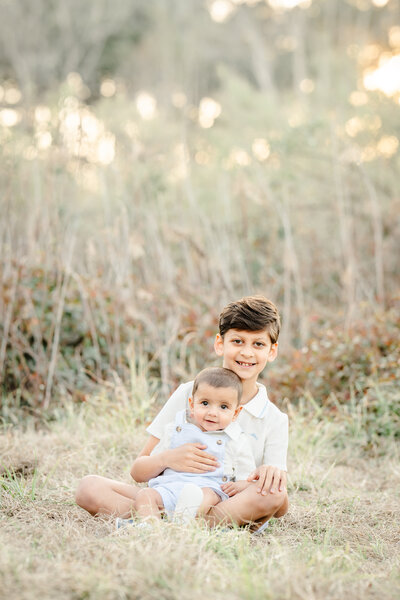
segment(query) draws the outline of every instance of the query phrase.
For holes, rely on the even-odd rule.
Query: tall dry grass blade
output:
[[[7,346],[13,311],[17,288],[18,284],[19,275],[19,271],[16,267],[12,272],[12,280],[10,292],[10,296],[8,306],[5,312],[3,324],[3,337],[1,342],[0,353],[0,381],[1,383],[5,359]]]
[[[55,321],[55,325],[52,343],[51,357],[49,363],[45,394],[42,406],[46,411],[49,407],[53,380],[56,366],[61,328],[61,324],[64,308],[65,297],[69,280],[74,247],[75,243],[75,237],[72,236],[69,243],[69,247],[67,253],[67,258],[64,270],[61,286]]]
[[[371,219],[374,237],[374,257],[375,273],[377,298],[384,308],[385,304],[384,266],[383,249],[383,230],[381,210],[376,190],[362,163],[360,163],[359,168],[361,173],[369,196],[371,212]]]

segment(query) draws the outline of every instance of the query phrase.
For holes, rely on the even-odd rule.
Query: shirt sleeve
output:
[[[165,428],[170,422],[174,421],[176,415],[178,411],[183,410],[187,408],[187,402],[192,390],[193,382],[182,384],[178,387],[165,404],[153,421],[147,428],[146,430],[149,434],[161,439]]]
[[[236,447],[236,457],[235,464],[236,462],[235,476],[237,481],[246,480],[250,473],[256,469],[255,459],[252,451],[251,446],[246,434],[242,433]]]
[[[286,471],[287,469],[286,463],[288,443],[288,416],[280,411],[279,418],[269,433],[264,447],[263,464],[274,466],[282,470]]]
[[[175,423],[171,422],[164,429],[164,431],[161,436],[160,440],[154,448],[150,454],[151,455],[155,455],[169,448],[170,447],[171,439],[174,428]]]

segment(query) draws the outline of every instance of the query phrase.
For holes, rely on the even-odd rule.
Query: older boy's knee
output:
[[[157,491],[151,488],[143,488],[138,491],[138,493],[136,499],[136,506],[143,506],[147,504],[153,503],[158,501],[159,497],[159,495]]]
[[[75,497],[76,503],[81,507],[87,510],[92,513],[97,513],[96,499],[98,495],[97,493],[100,480],[100,477],[95,475],[86,475],[79,483],[76,492]]]
[[[283,516],[287,511],[288,502],[287,491],[282,491],[280,492],[275,492],[274,494],[268,493],[265,495],[256,492],[256,501],[258,509],[266,516],[272,517],[273,516]]]

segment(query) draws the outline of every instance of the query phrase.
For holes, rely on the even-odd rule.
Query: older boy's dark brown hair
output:
[[[229,369],[221,367],[212,367],[202,370],[196,377],[193,386],[192,395],[194,396],[200,384],[205,383],[216,388],[233,388],[237,393],[238,398],[237,402],[239,405],[242,395],[242,382],[238,375]]]
[[[278,311],[275,305],[265,297],[261,295],[254,295],[245,297],[229,304],[222,310],[219,320],[219,332],[222,338],[229,329],[256,331],[266,330],[270,337],[272,344],[276,343],[278,339],[280,331],[280,319]]]

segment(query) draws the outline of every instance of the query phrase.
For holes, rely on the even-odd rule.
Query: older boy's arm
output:
[[[150,455],[152,451],[160,441],[159,439],[154,436],[150,436],[139,455],[134,462],[131,468],[130,473],[133,479],[138,482],[145,482],[158,475],[166,468],[165,459],[162,452],[151,456]]]
[[[258,482],[257,491],[263,495],[267,495],[269,493],[273,494],[279,491],[286,491],[287,478],[286,467],[286,457],[288,445],[288,416],[281,412],[279,418],[270,432],[264,450],[263,463],[249,475],[248,480],[254,480]]]

